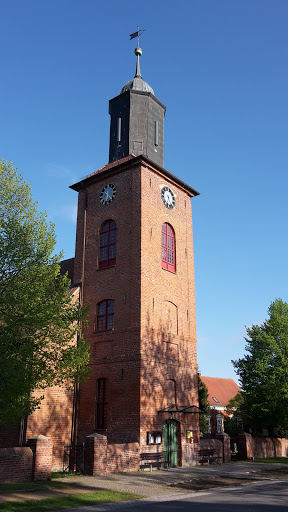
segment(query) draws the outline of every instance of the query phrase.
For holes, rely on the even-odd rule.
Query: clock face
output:
[[[173,209],[175,205],[175,197],[173,192],[169,187],[165,186],[164,186],[161,191],[161,195],[164,205],[169,209]]]
[[[116,194],[116,187],[112,184],[107,184],[102,190],[100,196],[100,202],[102,205],[106,205],[110,204],[113,200]]]

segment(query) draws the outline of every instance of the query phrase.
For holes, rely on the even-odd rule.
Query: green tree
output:
[[[246,330],[248,335],[245,339],[247,343],[246,347],[247,355],[240,359],[232,362],[240,378],[243,398],[243,404],[239,407],[245,427],[250,426],[255,434],[262,432],[262,427],[268,428],[272,432],[277,428],[279,435],[288,435],[288,304],[277,298],[268,308],[269,318],[261,325],[254,325]]]
[[[238,392],[234,397],[230,399],[227,405],[226,410],[228,416],[225,417],[225,432],[232,437],[243,431],[243,424],[241,412],[241,408],[243,404],[243,396],[242,392]]]
[[[204,382],[201,379],[201,377],[198,372],[198,389],[199,407],[205,414],[201,413],[199,416],[199,422],[200,432],[204,434],[208,431],[209,427],[210,409],[209,401],[208,400],[208,389]]]
[[[73,386],[74,382],[86,376],[89,357],[88,346],[81,335],[81,324],[85,315],[78,300],[69,288],[70,282],[67,276],[61,276],[59,263],[62,255],[53,255],[56,239],[53,225],[47,222],[46,213],[37,213],[37,203],[33,203],[30,187],[10,164],[0,160],[0,341],[0,424],[5,425],[19,420],[39,406],[41,399],[34,396],[32,392],[53,385],[68,385]]]

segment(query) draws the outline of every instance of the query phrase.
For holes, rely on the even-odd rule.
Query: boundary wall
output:
[[[51,439],[41,435],[30,439],[27,442],[27,446],[23,447],[13,447],[0,449],[0,482],[14,482],[36,480],[46,480],[51,476],[52,460],[52,450],[53,448]]]
[[[282,438],[256,437],[252,437],[252,435],[247,433],[240,433],[236,438],[236,442],[239,456],[240,460],[244,460],[257,458],[278,457],[288,457],[288,439]]]
[[[139,443],[113,444],[108,444],[106,436],[96,433],[86,437],[85,441],[84,462],[84,473],[88,475],[96,475],[125,471],[135,471],[139,470],[140,460]]]

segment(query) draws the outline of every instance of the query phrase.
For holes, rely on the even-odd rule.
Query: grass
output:
[[[141,498],[141,496],[132,494],[103,490],[95,492],[61,497],[48,498],[39,500],[29,500],[14,502],[8,502],[0,504],[0,512],[43,512],[68,509],[97,504],[101,504],[111,502],[116,502]]]
[[[288,464],[288,457],[273,457],[275,458],[269,457],[271,458],[256,458],[253,460],[248,461],[248,462],[252,462],[267,463],[277,463]]]
[[[84,474],[79,471],[68,471],[62,472],[64,471],[60,471],[56,472],[51,472],[51,480],[57,479],[61,478],[61,479],[73,476],[73,477],[78,476],[84,476],[82,475]]]
[[[0,483],[0,494],[7,494],[15,492],[24,491],[30,492],[43,490],[47,490],[62,489],[68,488],[72,485],[62,482],[50,480],[44,481],[32,481],[24,482],[4,483]]]

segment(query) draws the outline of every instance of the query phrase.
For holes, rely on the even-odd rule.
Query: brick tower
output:
[[[137,61],[135,78],[123,86],[119,95],[108,103],[111,118],[109,164],[70,187],[79,193],[75,260],[74,265],[74,283],[81,283],[83,304],[90,304],[89,324],[84,330],[84,335],[91,345],[91,373],[87,382],[81,384],[78,392],[77,443],[83,443],[90,435],[107,443],[102,471],[139,467],[139,454],[164,451],[165,463],[171,466],[196,463],[199,442],[195,302],[191,199],[199,193],[163,168],[165,106],[155,97],[153,89],[141,77],[139,59],[142,52],[138,47],[135,51]]]

